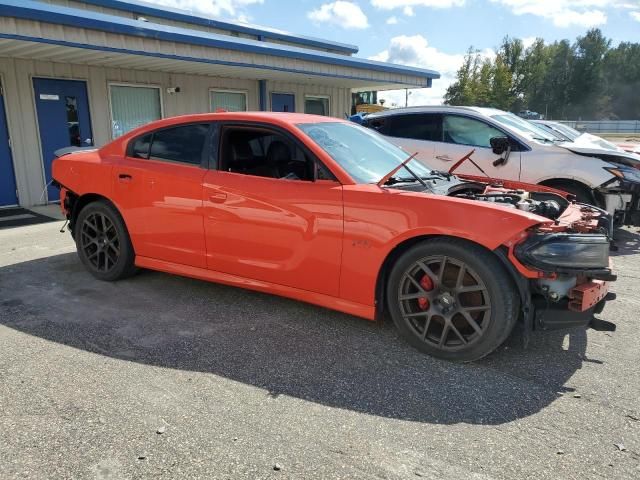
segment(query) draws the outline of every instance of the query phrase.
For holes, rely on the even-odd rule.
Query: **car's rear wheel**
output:
[[[106,202],[97,201],[88,204],[80,211],[75,224],[75,237],[78,254],[82,262],[89,272],[97,278],[106,281],[113,281],[125,278],[132,275],[137,271],[134,264],[135,256],[131,242],[124,222],[115,208]]]
[[[396,326],[401,334],[411,345],[424,352],[443,359],[459,361],[472,361],[483,357],[495,350],[510,334],[517,320],[519,303],[517,292],[509,275],[494,254],[474,244],[462,240],[439,238],[425,241],[410,248],[397,260],[390,273],[387,288],[387,300],[390,313]]]

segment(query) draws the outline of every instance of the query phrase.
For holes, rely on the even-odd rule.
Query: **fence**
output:
[[[562,121],[560,122],[581,131],[595,134],[601,133],[618,134],[640,134],[640,120],[626,120],[620,121],[605,120],[601,121]]]

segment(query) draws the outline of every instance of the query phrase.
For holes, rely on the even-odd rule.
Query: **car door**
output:
[[[136,255],[183,265],[206,268],[206,248],[204,234],[202,201],[203,181],[206,171],[205,144],[208,144],[210,128],[209,124],[196,123],[166,128],[146,134],[131,141],[125,159],[117,164],[113,171],[115,185],[114,190],[116,197],[123,208],[125,219],[133,240]]]
[[[209,170],[204,180],[203,201],[208,267],[216,271],[334,296],[338,296],[342,247],[343,225],[342,186],[306,148],[289,134],[269,127],[230,124],[222,126],[217,149],[218,168]]]
[[[387,136],[392,143],[403,148],[409,154],[419,153],[416,158],[434,169],[434,154],[437,142],[442,141],[442,128],[441,115],[436,113],[411,113],[409,114],[394,114],[372,119],[367,125],[372,128]]]
[[[436,144],[434,167],[440,170],[447,171],[458,161],[474,149],[472,159],[492,178],[500,178],[514,180],[518,180],[520,172],[520,144],[503,131],[485,121],[465,115],[449,114],[443,114],[442,122],[443,141]],[[490,144],[490,138],[505,136],[511,139],[512,149],[507,162],[501,165],[493,165],[494,162],[505,155],[494,154]],[[484,176],[472,162],[467,161],[456,169],[456,173],[478,176]]]

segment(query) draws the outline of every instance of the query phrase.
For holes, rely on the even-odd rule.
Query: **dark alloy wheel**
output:
[[[493,254],[476,245],[454,239],[446,240],[436,239],[421,243],[403,254],[392,270],[389,280],[387,297],[390,313],[401,334],[415,347],[432,355],[451,360],[471,361],[483,357],[499,346],[509,335],[517,318],[517,297],[509,277]]]
[[[428,257],[415,262],[403,276],[398,294],[400,311],[405,321],[424,342],[430,343],[442,350],[453,351],[477,342],[482,336],[490,320],[491,312],[491,303],[487,288],[476,272],[459,260],[440,255]]]
[[[127,277],[135,272],[133,249],[124,222],[115,208],[104,202],[94,202],[85,206],[78,216],[75,229],[76,244],[79,256],[87,269],[96,277],[102,280],[111,281]]]
[[[99,212],[94,212],[85,217],[81,226],[79,243],[85,257],[95,270],[99,272],[108,273],[116,266],[120,253],[120,241],[115,226],[109,217]]]

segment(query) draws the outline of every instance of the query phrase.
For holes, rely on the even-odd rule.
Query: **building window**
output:
[[[138,127],[159,119],[162,117],[160,90],[158,87],[150,87],[118,85],[110,85],[111,118],[112,122],[112,138],[116,138]]]
[[[210,90],[210,111],[215,112],[219,110],[222,110],[230,112],[247,111],[247,96],[246,92],[215,90]]]
[[[329,108],[329,97],[323,96],[305,96],[305,113],[319,115],[328,116],[330,115]]]

